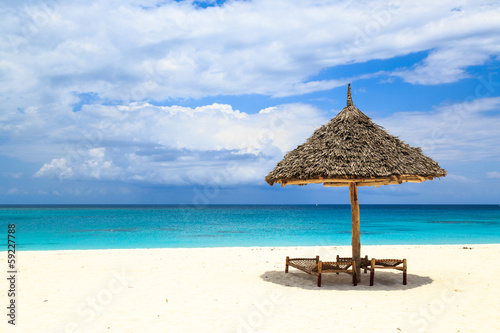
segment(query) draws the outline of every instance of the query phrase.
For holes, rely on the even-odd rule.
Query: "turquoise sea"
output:
[[[349,205],[280,205],[180,206],[173,205],[157,206],[96,206],[67,205],[61,206],[0,206],[0,219],[3,230],[0,234],[6,245],[8,224],[15,224],[16,246],[18,250],[102,249],[135,248],[226,247],[243,246],[302,246],[349,245],[351,241],[351,213]],[[390,244],[467,244],[500,243],[500,205],[361,205],[361,245]]]

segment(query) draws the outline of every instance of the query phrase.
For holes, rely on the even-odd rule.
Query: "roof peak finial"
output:
[[[353,106],[352,98],[351,93],[350,83],[348,84],[347,101],[347,107],[352,106]]]

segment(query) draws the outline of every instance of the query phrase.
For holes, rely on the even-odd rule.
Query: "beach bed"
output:
[[[317,284],[321,288],[321,275],[328,273],[346,273],[353,276],[353,285],[357,286],[357,274],[355,262],[351,257],[341,257],[337,254],[336,261],[321,261],[317,255],[316,258],[292,258],[286,257],[285,269],[285,273],[288,273],[290,266],[300,270],[308,274],[318,276]],[[407,259],[377,259],[373,258],[369,260],[367,255],[361,258],[361,267],[366,274],[369,269],[370,271],[370,286],[373,286],[374,280],[375,270],[384,269],[395,269],[403,272],[403,285],[407,284]]]

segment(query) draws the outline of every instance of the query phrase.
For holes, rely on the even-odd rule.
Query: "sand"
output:
[[[314,257],[318,254],[323,260],[334,259],[336,255],[349,256],[350,247],[224,248],[192,249],[155,249],[17,252],[18,270],[16,285],[16,326],[8,324],[9,282],[4,278],[0,292],[0,305],[3,310],[0,332],[51,332],[346,332],[500,332],[500,244],[489,245],[398,246],[363,246],[362,253],[371,257],[408,258],[408,285],[402,285],[402,272],[392,270],[378,271],[375,276],[375,286],[369,287],[369,274],[363,275],[361,283],[354,287],[348,274],[324,274],[322,288],[316,287],[316,278],[291,268],[288,274],[284,273],[285,257]],[[0,253],[0,266],[7,276],[7,255],[5,251]]]

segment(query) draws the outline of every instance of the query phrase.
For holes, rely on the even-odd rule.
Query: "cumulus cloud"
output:
[[[199,8],[194,1],[118,0],[108,1],[49,1],[5,1],[0,14],[0,132],[2,136],[1,155],[41,165],[35,173],[36,178],[87,179],[166,184],[238,184],[259,181],[287,151],[293,149],[329,118],[324,112],[305,104],[276,105],[254,114],[234,110],[231,105],[213,104],[190,108],[172,105],[179,99],[191,100],[209,96],[232,96],[257,94],[275,97],[293,96],[332,89],[352,81],[378,77],[382,80],[399,78],[412,84],[428,85],[453,82],[471,76],[467,68],[500,56],[500,10],[498,4],[474,1],[394,1],[346,2],[318,1],[227,1],[215,7],[215,1],[206,1],[207,8]],[[495,159],[499,157],[498,117],[488,117],[500,104],[499,98],[487,98],[492,87],[483,85],[470,102],[441,106],[430,112],[422,110],[375,120],[411,144],[419,146],[439,160]],[[425,53],[425,58],[407,67],[349,77],[321,77],[322,71],[333,67],[379,59],[389,59],[417,52]]]
[[[146,103],[133,103],[129,105],[113,106],[84,106],[78,114],[72,113],[58,120],[60,124],[51,135],[51,142],[46,144],[56,147],[65,142],[70,142],[53,157],[47,162],[36,172],[35,177],[47,177],[65,179],[88,179],[165,184],[236,184],[263,181],[264,176],[285,153],[304,141],[314,129],[327,120],[324,113],[310,106],[302,104],[290,104],[267,108],[255,114],[249,114],[232,109],[229,105],[215,104],[194,108],[174,106],[166,107],[156,106]],[[18,135],[37,141],[35,137],[44,135],[29,125],[21,122],[15,127],[24,129]]]
[[[54,159],[49,163],[44,164],[40,170],[35,175],[35,177],[48,176],[57,177],[63,179],[70,179],[74,178],[81,179],[106,179],[110,180],[115,179],[121,171],[119,167],[114,166],[112,160],[106,157],[106,148],[101,147],[90,149],[80,156],[80,160],[76,161],[77,163],[66,158],[58,158]]]
[[[10,129],[25,140],[43,142],[48,152],[38,160],[44,163],[34,176],[64,179],[88,179],[161,184],[237,184],[261,182],[264,177],[286,153],[305,141],[316,128],[328,121],[329,116],[314,107],[304,104],[289,104],[266,108],[255,114],[249,114],[235,110],[230,105],[214,104],[194,108],[175,106],[155,106],[144,102],[118,106],[86,105],[78,113],[56,114],[44,121],[52,125],[57,118],[59,126],[39,128],[29,119],[37,117],[38,111],[31,111],[31,117],[18,118],[19,122],[12,125]],[[411,145],[422,147],[425,153],[442,162],[476,159],[481,160],[498,160],[500,153],[498,146],[500,119],[489,114],[500,108],[500,97],[478,99],[471,101],[438,107],[434,110],[397,113],[385,118],[374,118],[376,122]],[[28,153],[25,148],[21,153],[13,150],[12,157],[19,158]],[[457,181],[465,181],[465,177],[449,175]],[[493,172],[487,175],[494,178],[497,174]]]
[[[15,110],[42,104],[74,105],[79,102],[79,93],[94,93],[105,101],[141,101],[239,94],[258,94],[282,96],[325,90],[344,84],[345,80],[317,80],[312,78],[326,68],[376,59],[387,59],[416,52],[430,51],[427,58],[410,68],[403,68],[387,75],[398,76],[411,83],[430,84],[453,82],[468,76],[467,67],[484,63],[488,58],[500,56],[500,10],[498,5],[471,1],[435,1],[408,2],[404,1],[340,2],[316,1],[312,2],[288,1],[226,1],[223,5],[201,9],[189,1],[73,1],[69,3],[51,0],[44,2],[10,2],[5,4],[0,25],[0,71],[1,75],[0,94],[3,106]]]
[[[373,120],[388,129],[391,134],[399,136],[403,140],[411,145],[421,147],[426,154],[434,157],[439,161],[456,161],[485,160],[498,161],[500,154],[500,148],[498,144],[500,137],[498,129],[500,125],[500,118],[495,115],[500,108],[500,97],[474,99],[470,101],[440,106],[430,112],[417,111],[396,113],[388,117]]]

